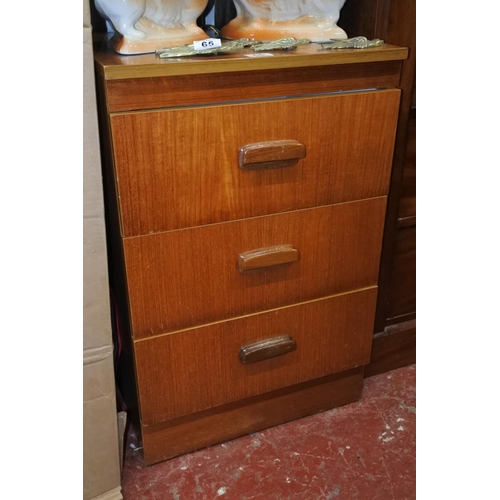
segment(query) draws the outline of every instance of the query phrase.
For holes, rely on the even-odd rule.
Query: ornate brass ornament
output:
[[[320,44],[325,49],[362,49],[381,46],[384,45],[384,41],[380,39],[368,40],[366,37],[361,36],[343,40],[333,40],[330,42]]]
[[[298,39],[291,37],[288,37],[277,40],[268,42],[260,42],[257,44],[252,46],[252,49],[257,52],[282,49],[283,50],[291,50],[296,48],[297,46],[311,43],[310,39]]]
[[[298,39],[290,37],[267,42],[245,38],[222,42],[221,46],[200,50],[196,50],[193,44],[156,50],[156,54],[161,58],[172,58],[225,53],[232,53],[247,47],[251,47],[253,51],[258,52],[277,50],[293,50],[299,46],[311,43],[310,39]],[[369,40],[365,37],[361,36],[344,40],[332,40],[328,42],[321,43],[322,48],[327,50],[348,49],[362,49],[381,46],[384,45],[384,41],[379,39]]]
[[[309,39],[296,39],[292,37],[285,38],[269,42],[263,42],[256,40],[251,40],[246,38],[235,40],[222,42],[221,46],[207,49],[199,50],[194,49],[194,44],[156,50],[156,54],[161,58],[171,58],[214,54],[225,53],[229,53],[237,51],[250,46],[256,52],[260,52],[272,50],[294,50],[297,46],[310,43]]]

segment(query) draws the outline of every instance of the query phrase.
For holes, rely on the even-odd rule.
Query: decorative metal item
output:
[[[333,40],[330,42],[320,44],[325,49],[363,49],[380,46],[384,45],[384,41],[380,39],[369,40],[365,37],[360,36],[344,40]]]
[[[94,0],[96,8],[112,27],[115,32],[110,44],[119,54],[136,54],[154,52],[160,48],[183,45],[191,42],[208,38],[205,32],[196,25],[197,18],[204,12],[209,0]]]
[[[265,43],[257,40],[251,40],[247,38],[236,40],[222,42],[220,46],[201,50],[195,48],[193,44],[184,45],[179,47],[173,47],[156,50],[156,54],[161,58],[172,58],[205,55],[231,53],[249,47],[256,52],[260,52],[272,50],[289,50],[294,49],[298,46],[310,43],[310,40],[304,39],[297,39],[290,37]]]
[[[269,42],[264,42],[258,43],[252,46],[252,49],[257,52],[282,49],[283,50],[289,50],[297,48],[297,46],[311,43],[311,41],[307,39],[298,39],[291,37],[287,37],[285,38]]]
[[[288,37],[303,38],[313,41],[322,41],[330,39],[342,39],[347,38],[346,33],[337,24],[345,0],[234,0],[237,16],[221,29],[222,36],[231,39],[238,39],[243,37],[267,41]]]

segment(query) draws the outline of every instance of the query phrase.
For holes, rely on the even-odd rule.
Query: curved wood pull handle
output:
[[[296,350],[296,342],[288,335],[284,335],[261,341],[241,347],[239,351],[239,358],[242,364],[246,364],[253,363],[285,354]]]
[[[271,247],[257,249],[241,253],[238,258],[238,268],[239,272],[243,273],[256,270],[265,269],[271,267],[290,264],[300,260],[300,252],[290,244],[284,244]]]
[[[295,140],[280,140],[274,141],[256,143],[245,145],[239,149],[239,165],[242,170],[254,170],[280,168],[294,165],[302,158],[306,157],[306,149],[305,145]]]

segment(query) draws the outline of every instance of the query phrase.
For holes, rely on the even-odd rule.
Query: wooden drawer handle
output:
[[[240,273],[264,269],[271,267],[278,266],[287,265],[300,260],[300,252],[290,244],[284,244],[271,247],[257,249],[241,253],[238,258],[238,269]]]
[[[295,165],[300,158],[305,158],[306,154],[306,149],[305,145],[295,140],[280,140],[274,141],[255,143],[246,145],[240,148],[239,153],[239,165],[242,170],[255,170],[280,168]]]
[[[247,364],[256,362],[282,355],[296,350],[296,343],[289,335],[285,335],[264,340],[241,347],[239,351],[239,359],[243,364]]]

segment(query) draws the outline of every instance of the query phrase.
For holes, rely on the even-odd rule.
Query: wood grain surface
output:
[[[402,219],[407,219],[411,217],[416,217],[416,109],[411,109],[408,123],[407,144],[403,172],[399,205],[398,220],[398,225]]]
[[[250,217],[385,195],[388,191],[399,99],[399,89],[333,96],[150,112],[118,114],[111,117],[117,180],[121,210],[123,235],[127,237]],[[246,144],[275,140],[295,140],[305,145],[308,155],[292,167],[259,171],[243,171],[238,164],[239,149]]]
[[[338,406],[356,401],[360,398],[363,387],[363,367],[355,369],[289,387],[177,419],[152,426],[142,425],[143,454],[146,464],[150,464],[235,438]]]
[[[136,342],[134,346],[143,425],[150,425],[179,417],[367,364],[370,358],[373,323],[377,291],[375,287],[369,289],[293,306],[187,331]],[[278,335],[289,335],[296,341],[297,349],[282,356],[246,365],[241,363],[238,354],[242,346]]]
[[[416,320],[404,321],[392,326],[387,326],[382,334],[374,336],[371,355],[370,362],[365,368],[365,376],[368,377],[406,366],[416,363]]]
[[[133,336],[139,338],[166,333],[282,306],[369,286],[376,285],[386,199],[382,197],[368,200],[292,212],[157,234],[124,239],[124,247],[127,270],[130,310]],[[241,252],[251,249],[277,245],[283,242],[291,243],[300,253],[300,260],[289,265],[243,274],[238,271],[238,257]]]
[[[276,97],[321,94],[343,91],[395,88],[399,82],[402,61],[388,61],[390,62],[342,65],[330,67],[284,68],[280,70],[243,71],[235,73],[197,74],[150,78],[137,78],[122,80],[107,80],[106,87],[110,112],[140,110],[179,106],[218,103],[239,100],[252,100]]]
[[[394,318],[416,312],[416,226],[411,227],[404,227],[397,230],[395,244],[389,295],[389,300],[387,312],[388,321]]]

